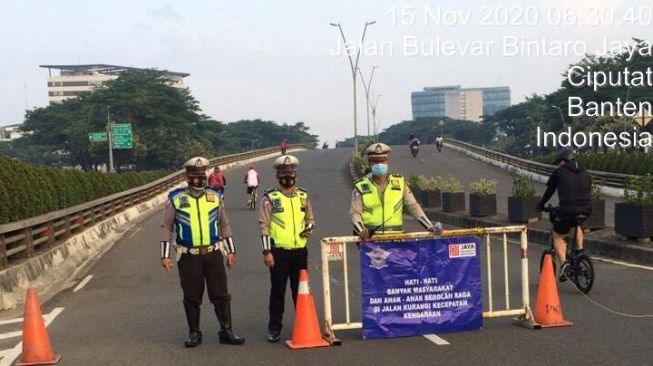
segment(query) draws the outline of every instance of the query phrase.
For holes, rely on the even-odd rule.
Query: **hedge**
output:
[[[17,221],[91,201],[109,195],[140,186],[165,176],[169,172],[161,171],[128,172],[113,174],[106,174],[94,171],[90,172],[84,172],[76,170],[37,166],[25,163],[6,157],[0,157],[0,224]]]

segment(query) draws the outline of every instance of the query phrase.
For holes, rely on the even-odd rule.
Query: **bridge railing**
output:
[[[552,165],[540,163],[525,159],[516,157],[503,153],[474,145],[461,141],[449,138],[445,138],[445,142],[449,144],[492,160],[510,165],[530,172],[547,176],[551,174],[556,167]],[[588,172],[593,176],[594,181],[602,185],[610,187],[623,189],[625,181],[628,175],[624,174],[604,172],[600,171],[589,170]]]
[[[97,199],[93,201],[26,219],[10,223],[0,225],[0,269],[6,268],[25,259],[57,246],[76,234],[93,225],[123,211],[128,208],[141,204],[181,183],[183,179],[183,169],[140,187]],[[210,160],[212,165],[222,165],[279,152],[278,146],[236,154],[228,155]],[[300,144],[289,145],[289,149],[307,147]]]

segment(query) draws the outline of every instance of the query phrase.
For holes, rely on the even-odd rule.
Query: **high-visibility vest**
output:
[[[265,194],[271,202],[271,219],[270,226],[268,230],[271,238],[274,242],[274,247],[286,249],[296,249],[306,247],[307,239],[298,235],[305,229],[305,220],[307,205],[308,195],[306,191],[300,188],[296,188],[292,197],[288,197],[278,189],[269,190]]]
[[[355,189],[360,193],[363,209],[362,216],[363,224],[369,229],[374,228],[377,233],[393,233],[402,231],[403,217],[402,219],[403,207],[404,181],[403,176],[396,174],[389,174],[387,178],[387,184],[383,196],[383,200],[380,199],[377,187],[369,177],[364,177],[358,180],[354,183]]]
[[[175,217],[174,222],[176,234],[176,243],[180,245],[188,247],[208,245],[217,243],[219,239],[219,219],[220,201],[218,193],[214,190],[205,187],[205,193],[198,197],[191,196],[186,189],[181,188],[168,193],[168,198],[175,210]]]

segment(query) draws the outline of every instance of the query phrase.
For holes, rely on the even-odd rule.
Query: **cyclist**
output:
[[[279,145],[282,156],[286,154],[287,147],[288,145],[287,140],[285,137],[280,143]]]
[[[574,215],[589,215],[591,211],[590,199],[591,183],[591,177],[580,161],[575,158],[575,154],[570,149],[563,149],[556,154],[553,164],[558,166],[547,180],[547,188],[536,208],[541,211],[557,189],[559,205],[555,210],[553,221],[553,238],[558,262],[561,266],[559,281],[564,282],[567,278],[569,263],[566,259],[566,251],[564,237],[573,227],[577,234],[575,248],[581,254],[583,250],[583,234],[582,227],[575,222]]]
[[[438,152],[442,152],[441,151],[443,144],[443,137],[441,136],[437,136],[434,142],[435,142],[436,147],[438,151]]]
[[[224,196],[224,191],[226,184],[226,179],[219,166],[216,166],[214,171],[209,177],[208,183],[209,187],[219,192],[221,196]]]
[[[254,165],[250,163],[248,167],[248,171],[246,172],[244,177],[243,182],[247,184],[247,205],[249,206],[252,200],[252,198],[255,194],[255,190],[256,190],[259,184],[259,173],[255,170]]]

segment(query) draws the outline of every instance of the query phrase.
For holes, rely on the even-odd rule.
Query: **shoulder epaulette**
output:
[[[297,190],[304,193],[308,194],[308,191],[305,189],[301,187],[296,187]]]
[[[168,196],[169,199],[171,199],[176,196],[176,195],[185,191],[185,188],[181,187],[183,188],[178,188],[171,191],[169,191]]]
[[[402,178],[403,176],[401,174],[395,173],[391,173],[390,176],[398,178]]]
[[[264,195],[266,195],[270,193],[272,193],[276,191],[280,191],[279,190],[278,188],[273,188],[266,190],[264,193]]]

